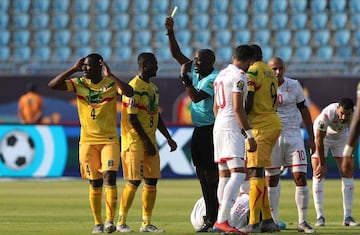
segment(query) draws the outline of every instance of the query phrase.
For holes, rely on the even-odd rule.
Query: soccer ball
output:
[[[6,134],[0,143],[0,161],[6,166],[14,170],[20,170],[24,168],[30,164],[33,159],[35,151],[34,150],[34,143],[32,139],[26,132],[17,130],[16,131],[12,131]]]

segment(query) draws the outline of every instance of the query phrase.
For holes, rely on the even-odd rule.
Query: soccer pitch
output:
[[[93,223],[88,201],[88,184],[86,180],[70,179],[54,179],[48,180],[0,180],[0,235],[16,234],[57,235],[73,235],[91,234]],[[177,235],[196,234],[190,222],[189,218],[193,205],[201,195],[199,182],[194,179],[183,179],[179,180],[161,179],[158,186],[158,195],[153,217],[153,223],[166,231],[166,234]],[[342,227],[343,212],[342,207],[341,182],[338,178],[333,180],[327,179],[325,183],[325,203],[326,227],[317,228],[317,234],[360,234],[360,227]],[[297,223],[297,212],[294,200],[294,183],[290,180],[282,180],[282,189],[280,203],[280,219],[287,224],[287,230],[281,230],[281,234],[299,234],[296,229]],[[141,223],[141,185],[129,213],[128,224],[135,232],[130,234],[143,234],[137,232]],[[359,189],[360,181],[355,179],[355,190],[353,213],[355,219],[360,220],[360,203],[358,199],[360,195]],[[311,182],[309,179],[310,195],[308,221],[312,226],[315,221],[315,213],[312,200]],[[124,182],[120,177],[118,181],[119,192],[123,188]]]

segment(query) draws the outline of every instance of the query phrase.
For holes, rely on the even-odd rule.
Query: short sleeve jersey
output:
[[[75,92],[77,97],[78,114],[81,126],[80,143],[95,144],[114,143],[118,143],[119,141],[117,129],[117,109],[116,111],[117,97],[118,93],[116,83],[106,76],[97,84],[92,83],[90,79],[82,77],[80,78],[74,78],[65,81],[67,86],[67,90]]]
[[[195,89],[199,91],[201,90],[209,95],[209,97],[196,103],[194,102],[191,103],[191,115],[193,124],[198,127],[209,125],[214,125],[213,102],[214,91],[213,88],[213,83],[215,79],[218,74],[218,70],[213,70],[209,75],[199,80],[199,74],[192,69],[192,83]]]
[[[314,122],[314,131],[315,135],[316,133],[317,128],[318,130],[323,131],[327,133],[327,135],[339,135],[341,134],[349,128],[350,122],[349,120],[347,123],[342,123],[340,122],[338,117],[337,112],[338,103],[332,103],[325,107],[317,117]]]
[[[251,127],[254,128],[266,130],[276,129],[280,129],[281,125],[280,120],[276,112],[277,106],[277,96],[278,80],[269,66],[267,66],[263,61],[259,61],[250,66],[247,72],[248,82],[248,91],[254,92],[254,99],[252,108],[250,111],[248,116]]]
[[[158,118],[159,112],[158,108],[159,102],[159,94],[157,86],[151,82],[148,83],[142,80],[139,76],[135,76],[128,84],[134,89],[134,95],[131,97],[127,97],[123,96],[123,105],[121,123],[121,137],[122,151],[145,151],[145,147],[143,142],[138,134],[132,126],[131,126],[128,115],[131,114],[136,114],[138,119],[146,134],[148,135],[154,146],[158,146],[156,144],[155,134],[158,124]]]
[[[279,86],[277,91],[278,99],[278,104],[277,113],[280,118],[282,126],[282,131],[289,131],[298,130],[302,122],[302,117],[297,106],[297,104],[305,100],[304,93],[302,88],[300,84],[297,80],[284,77],[284,83]]]
[[[233,99],[232,97],[233,93],[243,93],[244,103],[245,103],[247,92],[247,78],[244,71],[238,68],[234,65],[230,64],[225,69],[221,70],[214,83],[216,103],[218,107],[218,111],[215,122],[214,130],[232,130],[241,128],[239,125],[235,115],[235,111],[233,107]]]

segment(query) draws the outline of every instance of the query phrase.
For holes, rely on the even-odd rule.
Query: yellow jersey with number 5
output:
[[[276,112],[278,103],[277,102],[277,97],[278,79],[270,68],[263,61],[259,61],[251,65],[247,72],[248,82],[248,92],[254,92],[253,104],[248,116],[249,121],[252,128],[259,129],[277,129],[281,128],[280,120]]]

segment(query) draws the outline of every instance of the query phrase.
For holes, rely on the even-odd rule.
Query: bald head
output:
[[[283,75],[284,77],[285,68],[283,60],[279,57],[273,57],[268,61],[268,65],[272,70],[277,77],[278,77],[279,85],[282,84],[283,80],[284,80]]]

